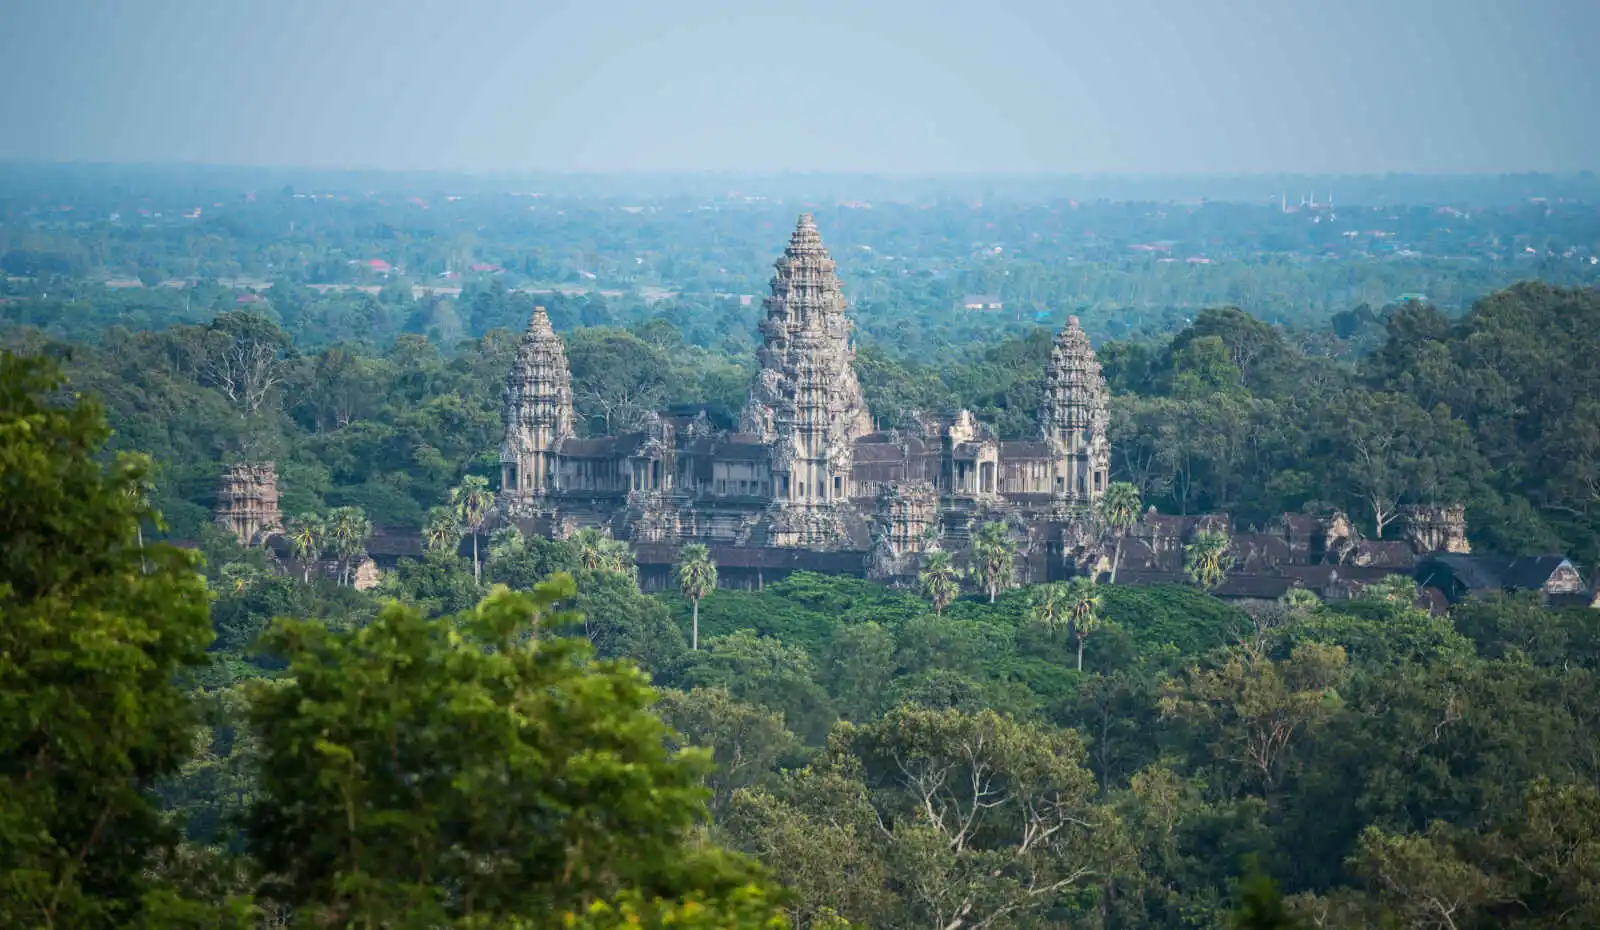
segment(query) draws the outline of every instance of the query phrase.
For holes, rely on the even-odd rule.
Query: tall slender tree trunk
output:
[[[698,614],[700,598],[692,598],[692,626],[691,637],[692,651],[698,651]]]
[[[148,569],[144,553],[144,545],[142,531],[142,523],[136,525],[136,530],[137,542],[140,555],[141,567],[141,574],[148,574]]]
[[[1083,668],[1083,659],[1084,653],[1085,637],[1081,634],[1077,636],[1077,670],[1081,672]]]
[[[475,584],[481,585],[481,574],[478,545],[478,535],[476,531],[472,532],[473,551],[474,577]]]

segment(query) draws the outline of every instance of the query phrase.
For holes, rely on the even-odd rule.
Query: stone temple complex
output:
[[[836,569],[848,565],[884,580],[905,579],[917,573],[920,554],[933,545],[961,547],[981,522],[1002,521],[1010,526],[1024,558],[1064,565],[1089,543],[1089,514],[1108,483],[1107,389],[1087,336],[1073,317],[1054,340],[1037,440],[1004,441],[967,411],[910,417],[890,429],[874,429],[854,371],[851,327],[836,270],[810,214],[803,214],[780,259],[766,299],[759,364],[736,432],[715,430],[705,417],[649,416],[635,433],[586,439],[575,434],[571,377],[562,343],[542,309],[536,309],[506,383],[500,512],[527,531],[562,536],[580,527],[602,527],[633,544],[647,576],[656,556],[693,541],[710,545],[725,571],[773,569]]]
[[[505,384],[496,523],[511,522],[527,534],[561,538],[592,526],[630,544],[644,590],[670,589],[679,549],[690,542],[709,547],[723,586],[756,588],[798,570],[865,576],[889,583],[914,582],[928,551],[939,547],[963,562],[978,527],[1001,522],[1016,545],[1018,583],[1034,583],[1084,575],[1105,577],[1116,542],[1095,517],[1095,506],[1109,485],[1108,390],[1088,337],[1073,316],[1053,340],[1035,439],[1005,440],[966,410],[912,415],[884,430],[870,418],[855,371],[851,325],[834,264],[810,214],[802,214],[770,282],[756,372],[736,430],[716,429],[704,412],[686,416],[651,414],[618,436],[578,436],[571,376],[564,346],[542,307],[535,310]],[[1365,540],[1342,513],[1282,515],[1263,528],[1235,528],[1226,514],[1175,516],[1148,511],[1122,540],[1118,583],[1187,583],[1184,547],[1206,530],[1228,536],[1227,577],[1213,593],[1226,598],[1269,601],[1299,586],[1325,597],[1348,597],[1363,586],[1396,574],[1414,577],[1434,607],[1478,591],[1538,589],[1553,597],[1586,598],[1588,588],[1561,556],[1507,559],[1471,554],[1461,505],[1403,507],[1404,540]],[[217,520],[246,544],[264,544],[289,561],[271,462],[230,467],[219,494]],[[403,557],[421,557],[421,540],[415,534],[379,532],[367,541],[367,581]]]

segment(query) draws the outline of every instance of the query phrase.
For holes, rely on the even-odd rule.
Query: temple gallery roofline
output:
[[[857,378],[844,290],[812,216],[803,213],[775,267],[764,309],[757,363],[737,430],[718,430],[703,415],[650,414],[628,432],[607,436],[578,436],[566,347],[543,308],[535,308],[504,384],[497,519],[552,538],[595,527],[632,544],[647,587],[666,583],[677,549],[690,541],[710,546],[730,583],[759,585],[796,569],[859,574],[892,582],[914,579],[925,553],[936,548],[963,554],[982,525],[999,523],[1016,547],[1021,581],[1104,573],[1112,543],[1093,509],[1109,485],[1108,390],[1088,336],[1075,316],[1055,335],[1046,367],[1036,439],[1006,442],[969,411],[907,417],[885,430],[872,422]],[[1361,540],[1342,515],[1287,515],[1266,533],[1229,533],[1233,597],[1274,597],[1296,585],[1331,593],[1412,569],[1423,554],[1438,554],[1441,575],[1465,591],[1480,577],[1532,577],[1546,565],[1490,571],[1468,559],[1464,511],[1459,507],[1415,507],[1406,513],[1407,542]],[[1227,514],[1179,518],[1150,511],[1123,540],[1120,579],[1148,582],[1183,580],[1183,549],[1199,531],[1230,531]],[[219,497],[218,520],[249,544],[281,532],[275,473],[268,463],[230,468]],[[1574,572],[1559,565],[1544,574],[1565,579]]]
[[[561,340],[542,309],[535,310],[505,384],[500,508],[509,518],[543,518],[550,527],[604,526],[619,538],[642,544],[694,541],[731,547],[873,552],[879,568],[908,566],[933,539],[966,536],[975,514],[1005,510],[1020,534],[1037,521],[1087,511],[1109,483],[1106,386],[1087,336],[1073,317],[1053,343],[1037,441],[1001,443],[993,429],[966,412],[909,418],[888,430],[875,429],[855,373],[848,305],[833,261],[811,214],[802,214],[775,268],[764,306],[758,362],[736,432],[717,431],[704,419],[651,415],[632,433],[598,437],[576,436],[570,372]]]

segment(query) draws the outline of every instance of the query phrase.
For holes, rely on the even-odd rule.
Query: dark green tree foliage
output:
[[[795,884],[800,901],[829,901],[853,914],[872,913],[881,926],[1035,926],[1054,909],[1059,917],[1091,910],[1093,889],[1119,868],[1120,842],[1116,825],[1092,805],[1093,779],[1082,766],[1082,748],[1074,733],[1029,726],[992,713],[901,707],[869,726],[842,724],[832,733],[822,765],[790,774],[773,790],[736,793],[730,832],[742,846],[760,853]]]
[[[645,409],[673,404],[731,426],[747,386],[759,304],[711,294],[759,294],[784,227],[757,207],[625,214],[597,201],[529,212],[525,202],[434,207],[438,228],[375,201],[338,205],[274,196],[266,246],[219,219],[85,242],[47,216],[0,247],[0,268],[37,280],[0,279],[5,344],[61,358],[76,387],[104,397],[115,449],[147,451],[157,464],[143,475],[86,464],[97,442],[6,434],[8,518],[62,538],[60,561],[7,536],[6,655],[8,733],[4,817],[4,923],[99,926],[224,924],[220,902],[256,884],[251,868],[163,831],[147,798],[158,795],[195,841],[262,856],[273,906],[298,903],[296,919],[417,926],[757,926],[778,919],[770,889],[740,861],[716,860],[707,838],[754,852],[794,888],[783,913],[796,927],[836,927],[839,915],[880,927],[1592,926],[1599,691],[1595,612],[1507,596],[1474,600],[1439,618],[1413,609],[1408,582],[1325,605],[1306,595],[1239,610],[1196,586],[1101,585],[1080,667],[1070,610],[1038,612],[1050,589],[1011,590],[1000,572],[950,573],[936,601],[857,580],[798,574],[755,591],[710,590],[699,603],[705,650],[688,650],[695,610],[680,594],[643,595],[626,549],[609,540],[478,539],[480,580],[455,528],[371,592],[282,574],[209,524],[221,463],[236,456],[277,459],[288,515],[358,508],[380,529],[419,529],[454,486],[493,491],[501,384],[534,298],[510,285],[617,281],[620,294],[541,295],[568,342],[585,430],[622,429]],[[1292,263],[1249,249],[1342,248],[1338,232],[1274,213],[1257,232],[1221,203],[1155,222],[1119,205],[1060,210],[888,206],[824,217],[861,327],[858,369],[874,417],[891,427],[912,411],[967,406],[1009,438],[1033,438],[1051,332],[1071,306],[1093,333],[1112,389],[1113,478],[1164,512],[1228,511],[1241,529],[1288,511],[1344,509],[1367,535],[1395,536],[1404,505],[1465,501],[1476,547],[1595,556],[1599,304],[1591,291],[1529,283],[1467,303],[1527,270],[1578,283],[1563,261]],[[66,277],[113,263],[127,277],[240,272],[284,276],[249,299],[212,282],[129,293]],[[147,500],[204,553],[216,637],[207,656],[197,578],[157,544],[158,524],[127,522]],[[460,296],[426,293],[349,261],[374,254],[428,276],[487,258],[504,272],[468,273]],[[1220,262],[1191,266],[1123,255],[1125,242],[1201,235]],[[1525,236],[1531,213],[1475,213],[1472,236]],[[633,659],[668,689],[652,717],[640,678],[582,655]],[[1571,209],[1540,210],[1533,222],[1555,240],[1587,235]],[[1421,211],[1393,211],[1405,234],[1466,241]],[[1008,312],[970,315],[950,307],[962,293],[1003,293]],[[40,768],[36,745],[54,738],[84,766]],[[79,408],[55,395],[29,404],[70,426]],[[1386,302],[1421,276],[1446,313],[1422,301]],[[370,283],[375,293],[317,292],[305,282]],[[250,647],[278,615],[301,616],[257,651]],[[647,302],[634,286],[679,281],[679,293]],[[168,685],[179,672],[200,688],[188,705]],[[577,578],[558,598],[539,584],[560,571]],[[496,582],[530,594],[477,603]],[[277,242],[291,217],[320,231]],[[249,809],[260,831],[247,838],[233,818]],[[126,506],[89,508],[115,488]],[[606,824],[644,836],[635,851]],[[1003,238],[1006,256],[970,249]]]
[[[652,696],[647,680],[629,666],[592,662],[582,641],[548,637],[568,621],[552,611],[574,592],[570,578],[559,576],[525,595],[499,591],[468,615],[433,620],[395,604],[359,632],[336,634],[315,623],[291,622],[275,628],[266,643],[286,656],[292,677],[256,688],[249,717],[262,742],[261,793],[250,814],[249,835],[274,899],[312,915],[360,924],[419,926],[469,919],[551,921],[631,891],[648,899],[725,898],[761,879],[751,864],[690,845],[691,829],[704,810],[707,756],[696,750],[668,751],[666,727],[646,711]]]
[[[191,748],[191,728],[199,721],[178,678],[204,663],[209,631],[204,586],[190,556],[164,545],[136,545],[138,523],[151,515],[139,496],[128,492],[143,480],[149,465],[138,457],[120,457],[108,465],[99,456],[109,434],[98,405],[63,393],[61,379],[51,364],[4,354],[0,356],[0,555],[0,790],[0,924],[21,927],[217,926],[226,915],[183,897],[168,876],[155,875],[156,855],[172,851],[177,836],[162,823],[151,791],[157,780],[175,772]]]

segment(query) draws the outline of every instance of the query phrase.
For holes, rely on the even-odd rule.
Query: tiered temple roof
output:
[[[764,342],[757,355],[760,367],[741,421],[741,431],[768,441],[780,441],[795,433],[820,434],[829,446],[844,446],[870,430],[870,420],[853,367],[854,350],[850,340],[851,325],[845,314],[846,306],[834,262],[824,246],[811,213],[803,213],[783,255],[775,263],[776,273],[770,283],[771,294],[764,301],[766,317],[761,326]]]
[[[515,361],[505,384],[502,417],[506,432],[501,451],[503,487],[512,492],[543,493],[551,487],[555,464],[549,455],[573,433],[573,403],[570,371],[561,338],[555,333],[544,308],[537,307],[522,338]]]
[[[230,531],[245,545],[253,545],[283,530],[275,468],[273,461],[236,463],[226,469],[221,480],[214,519],[216,524]]]
[[[1044,439],[1054,447],[1058,455],[1065,455],[1070,466],[1055,490],[1057,497],[1077,503],[1088,503],[1097,499],[1108,483],[1109,449],[1106,434],[1109,418],[1107,385],[1088,338],[1076,316],[1069,316],[1067,324],[1055,337],[1046,374],[1045,398],[1040,414],[1041,431]]]

